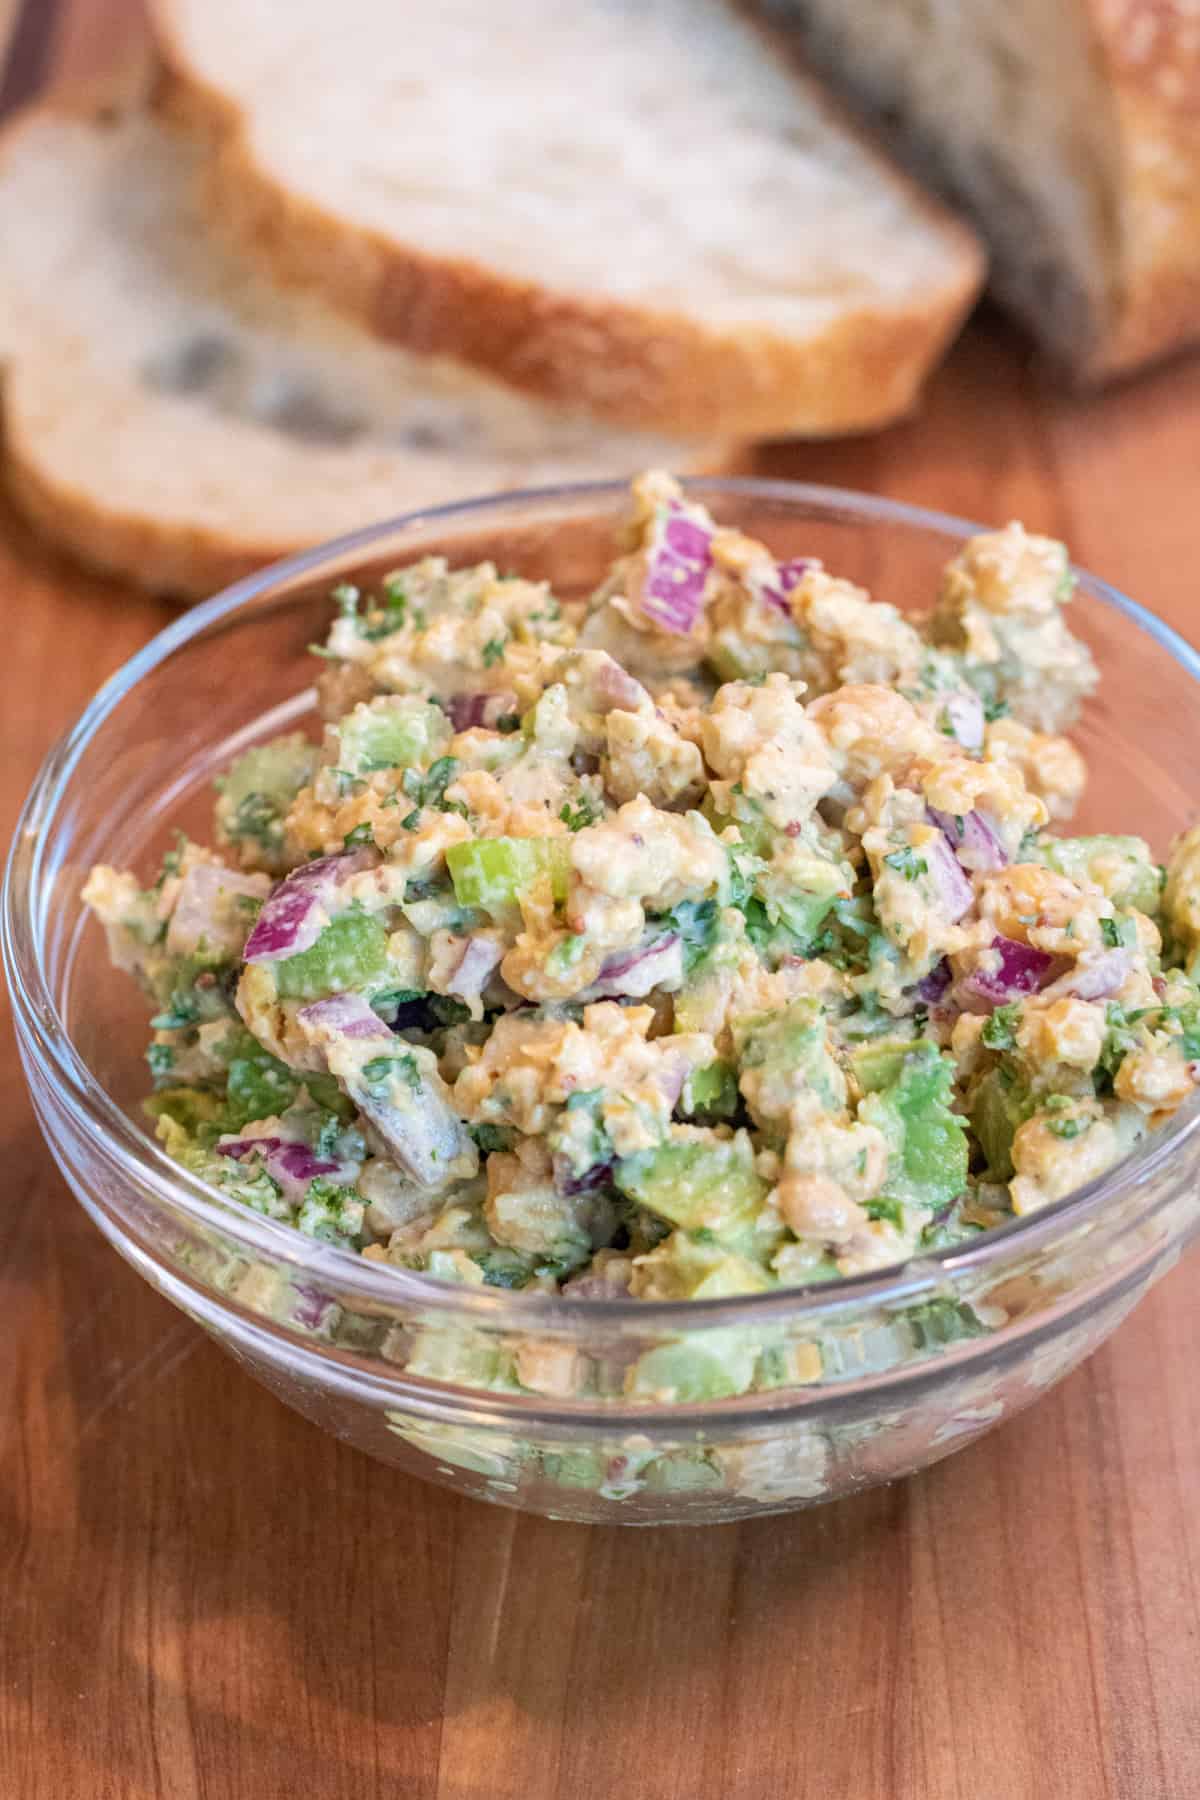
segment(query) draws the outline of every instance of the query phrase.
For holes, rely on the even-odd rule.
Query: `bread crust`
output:
[[[155,592],[186,598],[204,597],[267,564],[352,527],[354,518],[332,519],[305,532],[301,519],[294,530],[268,506],[265,519],[251,497],[239,506],[199,501],[210,443],[191,437],[185,416],[156,418],[154,409],[187,404],[142,391],[132,372],[90,357],[83,333],[63,333],[39,318],[35,336],[22,321],[6,343],[4,291],[0,288],[0,417],[3,482],[19,510],[40,533],[90,567]],[[96,127],[138,111],[146,86],[133,78],[122,86],[91,86],[23,110],[0,130],[0,179],[26,133],[60,125]],[[174,453],[194,479],[161,491],[135,471],[132,481],[121,473],[120,444],[125,433],[167,455]],[[729,469],[733,452],[711,441],[676,445],[672,460],[683,471]],[[376,481],[370,492],[370,510],[382,517],[432,497],[398,483],[393,494]],[[277,456],[276,474],[284,482],[291,468],[298,483],[313,481],[312,471],[293,461],[285,445]],[[327,452],[331,474],[335,462],[348,491],[359,492],[337,449]],[[235,464],[243,424],[226,427]],[[498,474],[490,486],[514,485]]]
[[[502,274],[468,257],[449,259],[348,221],[279,182],[254,156],[249,125],[234,102],[192,68],[174,27],[170,0],[154,0],[151,11],[164,65],[158,103],[209,137],[213,148],[211,201],[223,227],[281,281],[311,286],[378,335],[416,351],[449,353],[544,401],[585,407],[609,422],[677,434],[749,439],[802,435],[838,435],[876,428],[910,412],[925,378],[960,325],[982,285],[983,253],[973,231],[889,165],[885,171],[946,243],[951,268],[945,282],[917,305],[859,307],[801,342],[772,329],[718,328],[677,313],[540,287]]]
[[[1174,0],[1076,0],[1083,34],[1090,38],[1114,91],[1117,112],[1119,189],[1117,196],[1120,251],[1113,322],[1079,372],[1083,379],[1097,381],[1125,373],[1177,351],[1200,339],[1200,18],[1193,7]]]

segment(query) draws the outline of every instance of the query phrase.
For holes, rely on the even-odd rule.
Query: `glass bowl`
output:
[[[550,580],[567,595],[585,594],[604,572],[627,496],[618,484],[591,484],[456,505],[386,523],[272,568],[180,618],[113,677],[44,764],[20,820],[3,892],[3,948],[21,1051],[38,1119],[72,1191],[121,1254],[280,1397],[325,1429],[401,1469],[486,1499],[552,1516],[642,1524],[714,1522],[820,1502],[926,1466],[1019,1410],[1096,1348],[1173,1261],[1197,1228],[1200,1109],[1194,1103],[1106,1176],[1027,1220],[880,1274],[738,1299],[675,1303],[573,1300],[458,1287],[356,1258],[228,1203],[169,1160],[143,1127],[145,1011],[129,980],[110,969],[102,933],[79,903],[83,875],[96,859],[152,870],[178,826],[207,837],[213,775],[250,742],[315,720],[310,644],[325,635],[329,589],[433,552]],[[1072,623],[1095,651],[1104,679],[1075,733],[1093,770],[1078,828],[1136,829],[1161,852],[1191,817],[1200,657],[1133,601],[1083,573]],[[696,480],[688,489],[721,520],[765,539],[780,557],[808,553],[906,609],[929,605],[941,567],[974,527],[952,518],[846,492],[777,482]],[[640,1398],[627,1392],[626,1372],[638,1363]]]

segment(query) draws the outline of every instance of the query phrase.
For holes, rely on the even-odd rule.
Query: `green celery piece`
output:
[[[554,900],[561,901],[566,898],[571,860],[571,839],[565,835],[560,837],[479,839],[452,845],[447,852],[447,861],[459,905],[478,908],[493,914],[509,912],[518,904],[519,897],[548,875]]]
[[[334,919],[309,949],[274,965],[279,998],[310,1001],[327,995],[362,989],[383,974],[387,966],[387,934],[377,919],[368,913],[353,909]]]
[[[894,1085],[900,1077],[905,1059],[909,1054],[920,1049],[922,1041],[914,1039],[878,1039],[859,1044],[850,1054],[851,1067],[864,1093],[878,1092]]]
[[[720,1241],[750,1230],[765,1200],[768,1185],[755,1173],[751,1141],[742,1134],[732,1139],[677,1139],[620,1160],[615,1166],[614,1179],[620,1190],[653,1213],[688,1231],[708,1230]]]
[[[729,1397],[746,1391],[752,1384],[758,1351],[752,1335],[732,1328],[693,1334],[676,1342],[663,1344],[641,1356],[633,1369],[631,1387],[634,1394],[669,1394],[678,1404]]]
[[[966,1188],[969,1154],[964,1121],[950,1110],[953,1069],[932,1044],[923,1045],[905,1058],[897,1081],[880,1092],[868,1094],[859,1107],[859,1118],[881,1130],[891,1150],[886,1180],[879,1198],[935,1210],[949,1203]]]
[[[981,1080],[972,1100],[970,1115],[971,1127],[984,1153],[990,1178],[1000,1182],[1009,1181],[1014,1173],[1011,1151],[1016,1129],[1032,1115],[1035,1105],[1027,1086],[1001,1067],[990,1070]]]
[[[412,697],[378,699],[359,705],[338,723],[336,731],[339,742],[338,768],[359,776],[386,769],[406,769],[424,764],[449,741],[451,733],[449,721],[440,707]]]
[[[217,809],[218,834],[227,842],[251,838],[266,852],[278,852],[283,840],[283,819],[299,790],[312,779],[317,759],[317,747],[297,732],[254,746],[235,760],[228,772],[215,783],[221,796]]]
[[[1072,838],[1044,837],[1037,842],[1033,858],[1076,883],[1091,882],[1104,886],[1117,909],[1134,908],[1150,916],[1157,915],[1161,902],[1161,877],[1147,844],[1139,836],[1096,834]],[[1103,871],[1104,881],[1097,879]]]

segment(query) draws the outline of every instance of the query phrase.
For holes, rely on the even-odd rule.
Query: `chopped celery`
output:
[[[566,898],[571,856],[571,840],[565,836],[552,837],[479,839],[450,846],[446,856],[457,899],[462,906],[476,907],[493,914],[509,911],[540,881],[548,877],[553,898],[558,902]]]
[[[360,776],[391,768],[405,769],[423,764],[450,739],[450,724],[441,708],[413,696],[383,696],[358,705],[334,727],[338,743],[337,766],[348,773]]]
[[[383,974],[387,966],[387,934],[378,920],[368,913],[353,909],[334,919],[309,949],[275,964],[277,990],[280,998],[310,1001],[330,994],[363,988]]]

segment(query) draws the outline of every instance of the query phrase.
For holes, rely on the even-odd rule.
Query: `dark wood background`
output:
[[[1101,1353],[1026,1415],[922,1477],[808,1513],[696,1533],[634,1533],[543,1522],[486,1508],[406,1480],[318,1434],[253,1383],[110,1253],[69,1197],[35,1129],[7,1025],[0,1046],[0,1791],[1,1800],[509,1800],[1191,1800],[1200,1794],[1200,1334],[1194,1262],[1177,1268]],[[1200,639],[1200,360],[1092,402],[1055,395],[1008,329],[987,318],[970,329],[915,420],[873,440],[773,452],[771,471],[865,488],[999,522],[1013,515],[1069,539],[1076,556]],[[0,820],[5,838],[38,760],[98,683],[171,614],[167,607],[72,571],[0,513]],[[19,57],[0,90],[9,101],[46,80],[82,75],[115,50],[135,15],[130,0],[0,1],[0,43],[16,23]]]

